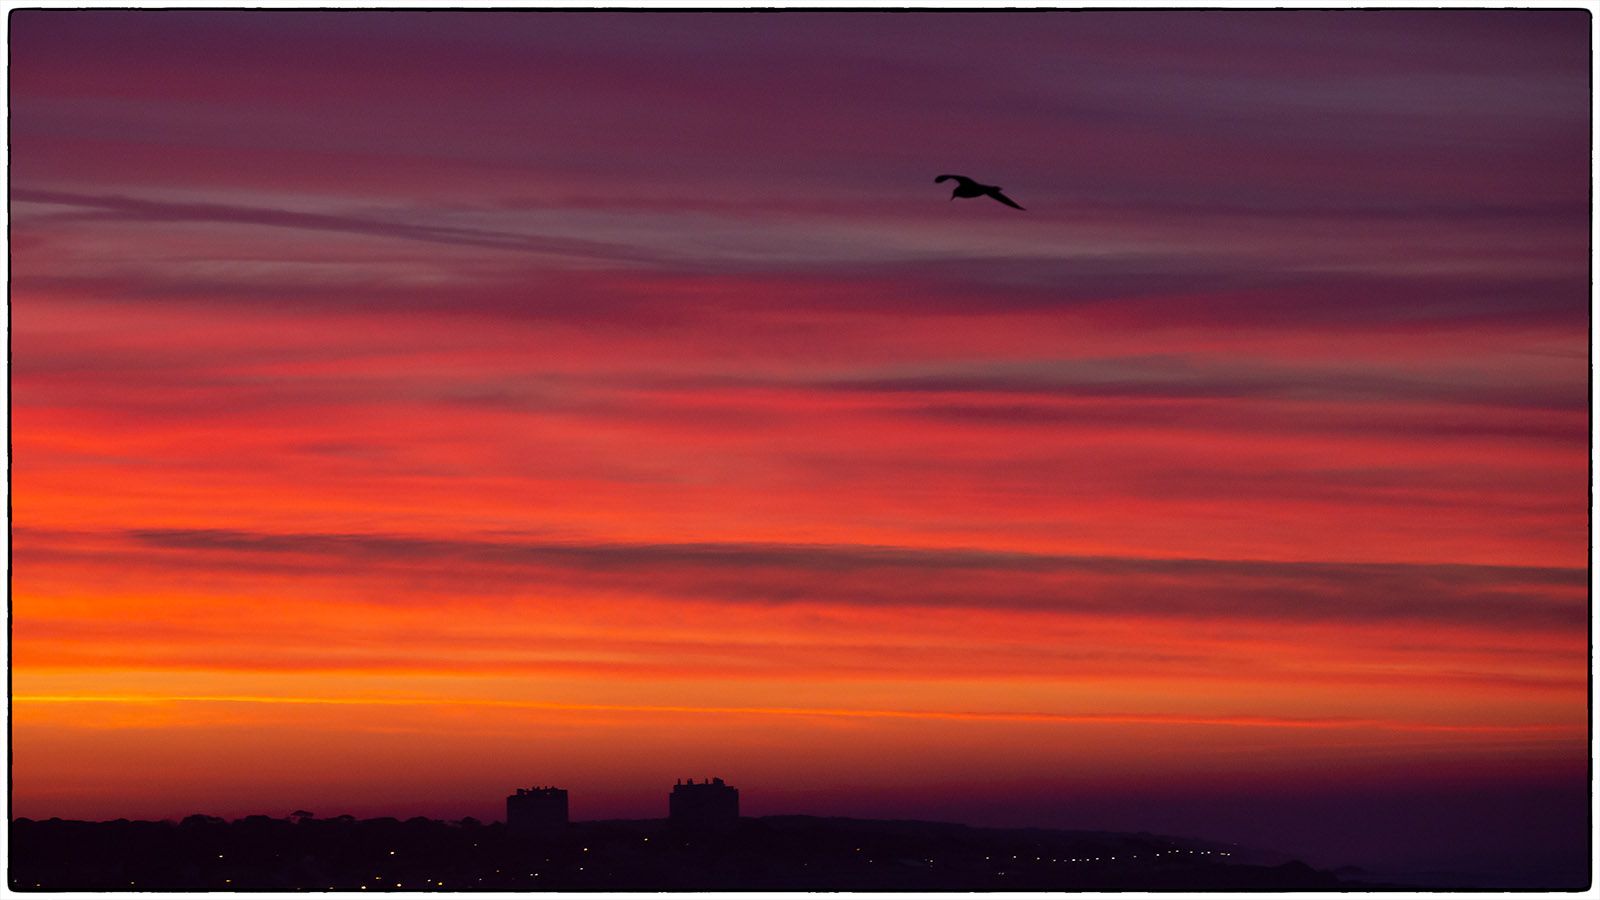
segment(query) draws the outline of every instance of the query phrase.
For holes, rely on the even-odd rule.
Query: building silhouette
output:
[[[716,830],[732,828],[737,823],[739,816],[738,790],[728,785],[719,777],[697,784],[693,779],[675,784],[669,799],[669,823],[676,827],[700,830]]]
[[[522,836],[545,834],[565,829],[568,823],[568,792],[564,789],[548,787],[518,788],[515,794],[506,797],[506,822],[508,834]]]

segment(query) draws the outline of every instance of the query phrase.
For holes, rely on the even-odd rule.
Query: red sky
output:
[[[564,784],[577,818],[661,815],[673,778],[719,774],[743,789],[746,810],[1158,830],[1270,843],[1326,860],[1571,857],[1587,847],[1589,17],[1575,11],[818,14],[15,12],[10,16],[13,815],[95,818],[315,812],[496,818],[511,787]],[[999,184],[1028,211],[948,197],[945,171]]]

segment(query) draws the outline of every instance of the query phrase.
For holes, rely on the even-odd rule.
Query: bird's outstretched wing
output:
[[[964,183],[970,182],[972,180],[964,176],[947,174],[943,174],[935,178],[934,183],[940,183],[947,180],[954,179]]]
[[[1025,211],[1025,208],[1021,206],[1003,194],[998,188],[989,192],[989,196],[1001,203],[1016,209]]]

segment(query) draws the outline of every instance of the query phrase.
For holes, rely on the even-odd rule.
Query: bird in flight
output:
[[[954,189],[951,198],[974,198],[984,196],[988,196],[1001,203],[1019,210],[1024,210],[1024,208],[1003,194],[1000,187],[996,186],[980,184],[972,179],[959,175],[942,174],[935,179],[935,183],[940,183],[953,178],[958,183]]]

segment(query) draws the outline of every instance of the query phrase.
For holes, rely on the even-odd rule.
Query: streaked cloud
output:
[[[704,601],[1000,608],[1056,613],[1113,613],[1126,617],[1248,618],[1308,620],[1496,623],[1503,627],[1571,627],[1583,622],[1585,572],[1571,569],[1453,565],[1358,564],[1072,556],[941,548],[716,543],[628,544],[543,541],[454,541],[392,535],[250,533],[213,530],[140,530],[127,537],[153,548],[223,555],[215,567],[241,566],[290,572],[303,564],[322,571],[449,567],[465,584],[487,577],[633,589]]]

